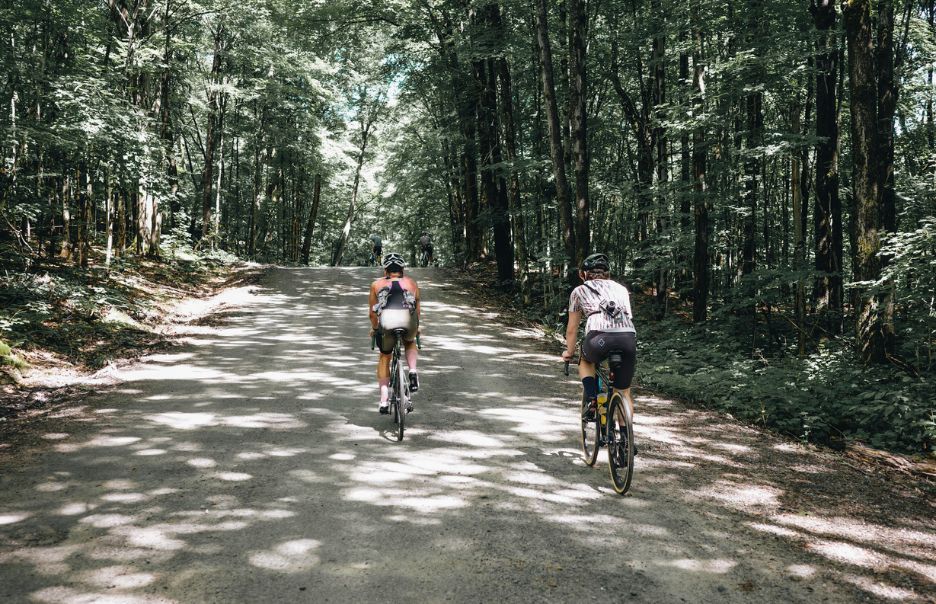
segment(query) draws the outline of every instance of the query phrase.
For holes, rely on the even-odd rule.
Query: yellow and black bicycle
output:
[[[625,494],[630,487],[633,475],[635,452],[633,430],[633,413],[622,393],[613,387],[613,380],[609,378],[623,363],[622,353],[618,351],[611,351],[607,360],[607,369],[603,363],[596,368],[599,395],[595,410],[588,410],[589,402],[583,393],[580,409],[581,431],[581,440],[584,462],[593,467],[598,457],[598,450],[604,445],[607,449],[608,462],[613,488],[619,494]],[[570,362],[565,362],[565,373],[568,377]]]

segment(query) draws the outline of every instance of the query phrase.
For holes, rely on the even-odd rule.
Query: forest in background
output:
[[[57,278],[81,288],[81,274],[117,274],[136,259],[223,255],[273,263],[332,265],[364,263],[371,233],[384,237],[384,251],[405,251],[415,260],[418,232],[430,230],[442,261],[455,267],[492,261],[499,285],[530,318],[557,327],[580,259],[595,249],[611,255],[616,273],[639,295],[640,382],[807,440],[838,443],[857,439],[895,451],[930,452],[936,437],[933,396],[936,387],[936,127],[933,122],[933,74],[936,50],[935,0],[727,0],[415,0],[318,2],[311,0],[12,0],[0,8],[0,264],[0,340],[28,349],[30,327],[47,320],[50,296],[68,299],[71,286],[51,287]],[[85,304],[114,305],[105,292],[89,293]]]

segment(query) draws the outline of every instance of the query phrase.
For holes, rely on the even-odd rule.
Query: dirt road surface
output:
[[[472,297],[438,270],[412,271],[423,285],[425,334],[420,362],[422,385],[404,442],[394,442],[389,419],[376,413],[375,356],[369,349],[365,314],[371,269],[275,269],[243,304],[191,329],[187,346],[119,371],[119,385],[91,397],[80,416],[38,433],[39,444],[0,456],[0,602],[470,602],[605,601],[648,602],[825,602],[932,601],[936,583],[936,530],[933,506],[925,494],[845,464],[838,458],[736,424],[729,419],[638,392],[637,434],[641,448],[632,492],[623,498],[612,493],[605,463],[589,469],[580,461],[576,403],[580,388],[536,337],[472,306]]]

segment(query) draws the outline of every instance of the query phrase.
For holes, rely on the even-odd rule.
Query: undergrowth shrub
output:
[[[691,327],[677,319],[640,325],[637,379],[641,385],[729,413],[741,420],[761,425],[807,441],[836,445],[851,440],[862,441],[874,447],[905,452],[925,453],[931,451],[936,440],[936,413],[932,395],[936,390],[936,379],[931,375],[914,377],[893,366],[865,367],[856,362],[852,344],[843,338],[831,341],[824,350],[801,359],[792,354],[774,358],[754,357],[742,351],[735,335],[711,326]]]

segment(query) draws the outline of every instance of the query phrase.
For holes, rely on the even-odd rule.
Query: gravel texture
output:
[[[373,269],[274,269],[243,299],[182,335],[185,346],[113,371],[108,384],[69,417],[37,423],[29,444],[0,450],[0,602],[535,602],[542,601],[713,602],[815,602],[936,601],[936,526],[932,498],[912,483],[847,465],[840,457],[758,432],[725,418],[637,391],[637,431],[640,453],[630,494],[614,495],[603,458],[591,469],[580,461],[576,399],[580,389],[533,333],[501,323],[494,313],[473,307],[472,297],[438,269],[413,270],[422,287],[425,310],[420,392],[403,442],[395,443],[389,418],[376,413],[375,356],[368,346],[367,288]]]

